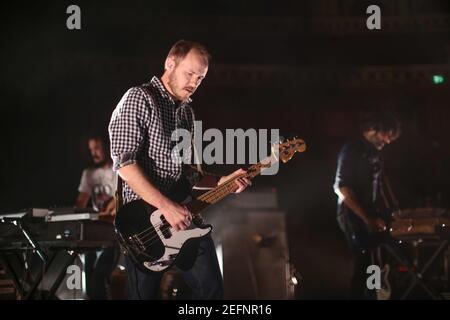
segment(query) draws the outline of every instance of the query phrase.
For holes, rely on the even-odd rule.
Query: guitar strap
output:
[[[123,204],[122,185],[122,180],[119,174],[117,172],[117,179],[116,198],[116,212],[117,212],[121,209]]]
[[[195,116],[193,111],[192,108],[189,107],[189,112],[190,110],[193,124],[193,131],[191,134],[191,141],[192,147],[194,154],[194,161],[196,165],[198,171],[203,177],[204,175],[204,173],[202,169],[200,159],[198,155],[198,149],[197,151],[195,140],[196,142],[195,129]],[[184,113],[185,115],[186,122],[188,123],[188,121],[186,113]]]

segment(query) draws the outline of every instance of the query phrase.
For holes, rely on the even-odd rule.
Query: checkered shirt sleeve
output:
[[[113,113],[109,126],[109,132],[111,144],[111,156],[113,160],[113,169],[117,170],[127,165],[132,164],[137,162],[139,153],[143,152],[142,148],[144,144],[143,142],[146,137],[148,130],[148,126],[151,122],[152,113],[152,109],[149,102],[145,97],[143,90],[137,86],[128,90],[122,98]]]

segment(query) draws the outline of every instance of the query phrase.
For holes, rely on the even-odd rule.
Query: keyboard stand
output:
[[[53,264],[56,256],[61,250],[57,250],[50,253],[50,257],[47,255],[36,240],[34,240],[27,228],[22,223],[21,219],[11,218],[2,218],[0,221],[3,223],[10,223],[18,227],[28,242],[23,246],[15,248],[9,248],[0,250],[1,257],[5,264],[6,269],[11,275],[15,286],[23,300],[28,300],[32,299],[34,294],[44,278],[44,276]],[[42,263],[42,272],[39,272],[34,280],[29,285],[29,290],[25,290],[24,280],[19,277],[18,273],[14,270],[14,265],[8,256],[8,253],[15,253],[18,257],[22,254],[24,250],[31,250],[38,255]],[[70,250],[67,250],[69,257],[66,261],[61,269],[57,273],[57,277],[50,289],[47,298],[51,299],[53,297],[60,285],[66,275],[66,271],[69,266],[73,264],[78,254],[77,250],[71,248]],[[25,268],[25,275],[29,272],[26,258],[22,261]]]
[[[22,218],[18,218],[2,217],[0,220],[1,223],[7,223],[15,225],[22,233],[30,246],[30,249],[38,255],[41,260],[43,264],[43,269],[46,270],[49,264],[49,259],[46,254],[42,249],[37,241],[36,242],[29,231],[22,222]],[[43,276],[44,271],[38,274],[37,279],[31,284],[31,288],[29,292],[25,293],[25,289],[21,284],[20,279],[18,275],[15,271],[13,265],[9,259],[7,253],[1,250],[1,256],[5,263],[5,266],[10,274],[12,275],[14,284],[16,288],[19,292],[21,297],[28,299],[33,294],[41,280]],[[29,268],[25,260],[24,265],[26,269]],[[21,249],[19,253],[23,253]],[[19,252],[16,249],[15,253]],[[26,270],[27,272],[30,270]]]
[[[378,250],[385,249],[389,256],[391,256],[399,265],[404,266],[411,277],[411,282],[405,291],[401,295],[400,300],[408,299],[407,298],[416,286],[420,286],[427,294],[427,295],[433,299],[439,300],[444,299],[442,295],[438,293],[429,285],[424,280],[424,275],[430,267],[449,245],[449,240],[440,240],[436,246],[431,257],[428,258],[422,268],[419,270],[417,265],[409,260],[396,245],[395,240],[392,241],[380,243]],[[403,240],[401,242],[409,242]]]

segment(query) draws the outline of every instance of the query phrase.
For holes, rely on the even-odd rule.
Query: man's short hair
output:
[[[194,50],[198,52],[202,56],[204,57],[208,65],[211,59],[211,56],[205,46],[197,42],[189,41],[183,39],[178,41],[173,45],[168,54],[168,57],[173,57],[178,65],[179,61],[186,57],[190,50]]]
[[[401,124],[397,117],[389,110],[379,110],[375,111],[364,112],[361,117],[360,125],[363,132],[371,130],[375,130],[377,132],[391,132],[396,135],[399,135],[401,132]]]

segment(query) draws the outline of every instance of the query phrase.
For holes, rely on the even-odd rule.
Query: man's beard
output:
[[[95,168],[99,168],[104,166],[107,162],[107,160],[105,159],[101,161],[97,162],[96,162],[94,158],[93,163],[93,167]]]
[[[181,88],[177,88],[179,87],[176,84],[174,71],[173,73],[169,75],[168,84],[169,87],[176,100],[183,102],[187,100],[188,98],[188,96],[181,96],[176,92],[181,92]]]

